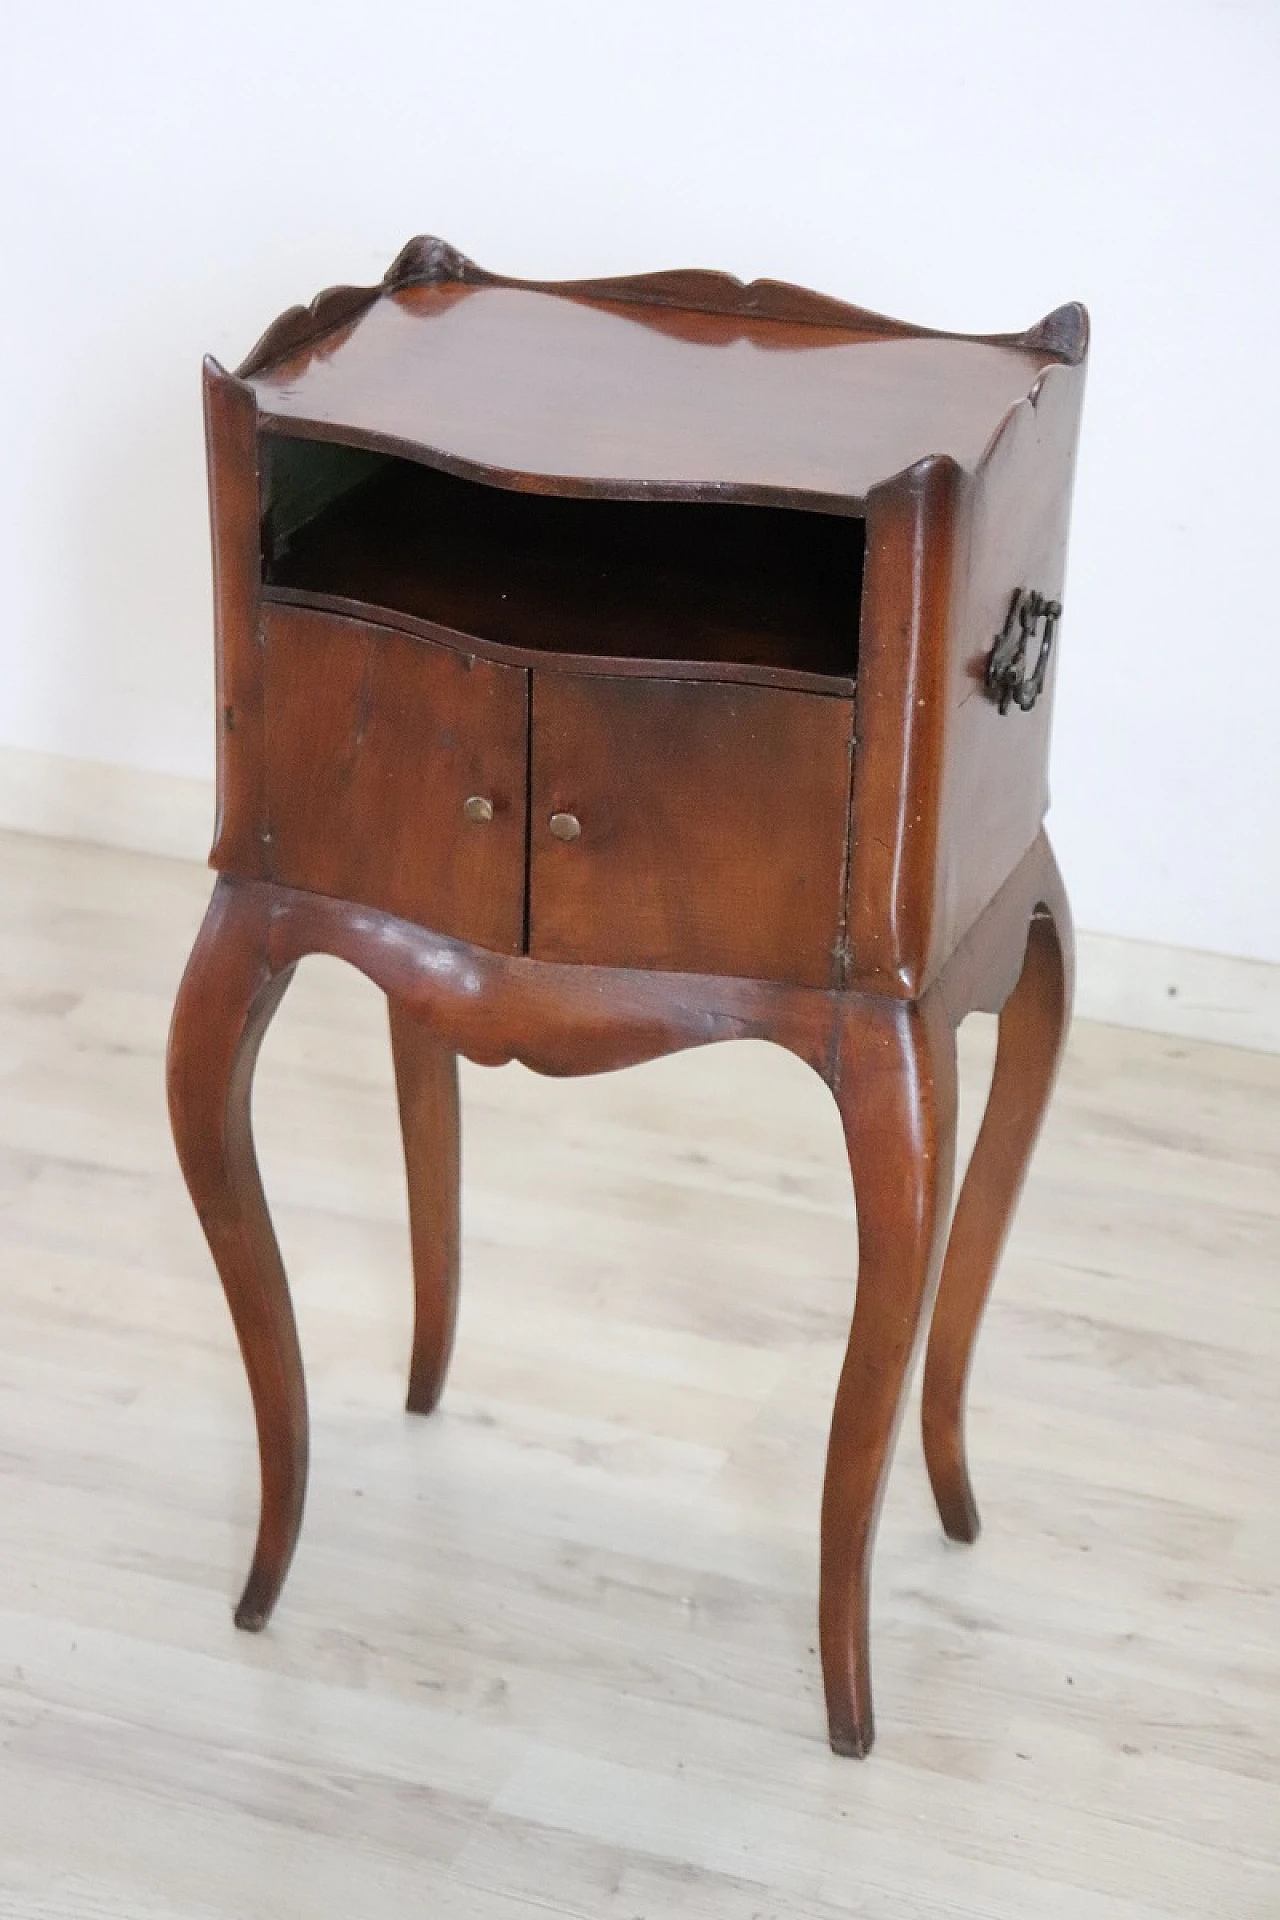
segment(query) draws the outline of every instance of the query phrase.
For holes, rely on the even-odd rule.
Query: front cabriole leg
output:
[[[912,1366],[928,1316],[942,1255],[953,1184],[957,1101],[955,1034],[939,994],[914,1003],[872,997],[848,999],[840,1012],[839,1043],[825,1073],[840,1108],[855,1191],[859,1253],[855,1309],[832,1420],[821,1519],[820,1642],[831,1746],[836,1752],[862,1757],[875,1738],[869,1660],[870,1577],[875,1530]]]
[[[178,1156],[225,1291],[242,1352],[256,1417],[261,1466],[261,1518],[251,1570],[235,1615],[236,1625],[255,1632],[266,1624],[282,1587],[296,1545],[302,1517],[308,1462],[308,1427],[303,1368],[287,1281],[263,1192],[251,1133],[251,1086],[260,1043],[293,974],[292,964],[273,972],[268,958],[271,888],[220,877],[185,971],[173,1013],[168,1050],[169,1109]]]

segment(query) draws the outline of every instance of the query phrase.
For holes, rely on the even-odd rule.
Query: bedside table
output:
[[[1066,899],[1042,826],[1063,564],[1087,341],[1084,309],[1064,306],[1025,334],[974,338],[928,332],[783,284],[694,271],[552,285],[488,274],[440,240],[415,239],[376,288],[333,288],[278,319],[236,374],[205,366],[218,662],[218,882],[173,1012],[168,1085],[177,1150],[229,1301],[253,1394],[263,1471],[259,1538],[236,1623],[262,1628],[279,1594],[300,1530],[307,1462],[307,1405],[293,1313],[250,1137],[250,1090],[258,1045],[301,957],[319,951],[349,960],[386,991],[408,1171],[417,1314],[408,1405],[427,1413],[440,1395],[453,1337],[459,1266],[457,1058],[589,1074],[720,1040],[756,1036],[792,1049],[828,1082],[843,1119],[857,1204],[859,1269],[850,1340],[835,1403],[821,1516],[820,1642],[832,1747],[860,1755],[872,1744],[867,1605],[874,1529],[914,1355],[929,1328],[923,1411],[927,1467],[947,1534],[972,1541],[979,1526],[963,1450],[964,1387],[978,1323],[1053,1080],[1069,1017],[1072,938]],[[957,1025],[975,1008],[1000,1014],[989,1104],[953,1219]]]

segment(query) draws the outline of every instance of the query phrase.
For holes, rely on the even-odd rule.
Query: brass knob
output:
[[[571,842],[581,835],[581,823],[572,812],[555,812],[550,817],[548,824],[552,835],[563,842]]]
[[[469,822],[476,824],[486,824],[492,821],[494,816],[494,807],[492,801],[486,796],[474,795],[467,798],[463,804],[464,815]]]

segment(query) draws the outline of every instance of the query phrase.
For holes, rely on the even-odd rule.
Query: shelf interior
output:
[[[861,519],[785,508],[677,502],[605,500],[516,491],[463,479],[417,462],[315,441],[268,435],[264,441],[263,580],[268,585],[345,598],[423,618],[486,640],[523,648],[620,658],[729,663],[804,671],[850,682],[855,677],[865,529]]]

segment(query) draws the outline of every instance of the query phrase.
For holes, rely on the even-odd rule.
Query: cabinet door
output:
[[[853,705],[848,699],[735,684],[542,672],[534,673],[530,821],[530,954],[542,959],[739,975],[826,987],[839,982],[843,956],[843,907],[851,780]]]
[[[266,777],[270,872],[280,882],[378,908],[497,951],[517,953],[523,946],[526,830],[528,673],[385,627],[324,612],[277,604],[264,610]]]

